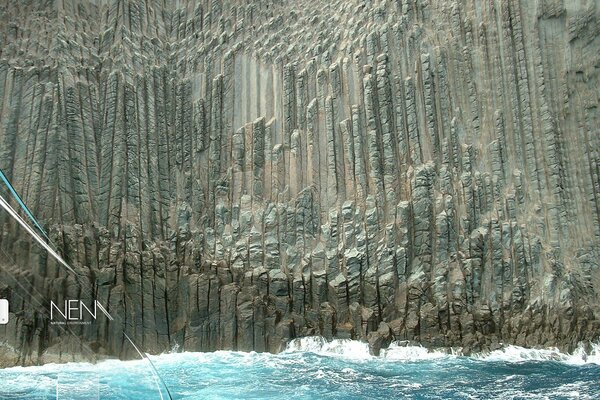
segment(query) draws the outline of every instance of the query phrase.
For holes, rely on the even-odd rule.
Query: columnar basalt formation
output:
[[[69,0],[15,1],[0,4],[0,166],[51,235],[52,241],[83,279],[74,279],[30,240],[5,213],[0,213],[0,297],[9,297],[14,310],[41,309],[34,295],[59,302],[88,292],[120,316],[126,330],[150,353],[178,347],[189,351],[225,349],[279,351],[289,338],[308,335],[369,340],[374,353],[392,340],[411,340],[430,346],[457,346],[471,352],[504,343],[572,349],[580,340],[598,340],[600,276],[600,96],[600,4],[593,0],[485,1],[408,0],[258,1]],[[0,333],[20,355],[19,362],[42,362],[47,349],[69,350],[40,310],[40,315],[20,311]],[[115,323],[102,320],[74,330],[100,354],[133,356]]]

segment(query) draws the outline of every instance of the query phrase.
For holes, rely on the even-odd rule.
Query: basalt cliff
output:
[[[122,335],[123,329],[147,352],[232,350],[279,351],[290,338],[311,335],[368,340],[374,353],[394,339],[476,352],[503,343],[572,349],[581,341],[596,341],[600,333],[600,2],[593,0],[298,0],[232,1],[103,0],[4,0],[0,6],[0,166],[76,273],[77,279],[44,251],[4,212],[0,212],[0,297],[11,300],[11,323],[0,327],[0,341],[23,363],[46,362],[51,352],[67,360],[80,350],[48,319],[49,300],[96,299],[120,320],[97,317],[93,324],[69,327],[96,354],[135,357]]]

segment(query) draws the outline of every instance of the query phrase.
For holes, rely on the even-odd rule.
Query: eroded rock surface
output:
[[[19,362],[40,362],[48,348],[74,353],[44,316],[38,299],[62,300],[93,291],[98,300],[122,317],[127,331],[150,353],[176,347],[191,351],[224,349],[278,351],[289,338],[308,335],[369,340],[374,353],[392,340],[413,340],[429,346],[462,346],[469,352],[503,343],[571,349],[581,340],[596,340],[599,334],[600,248],[600,111],[600,4],[593,0],[525,0],[455,1],[440,0],[316,1],[15,1],[0,4],[0,165],[49,232],[54,243],[84,278],[76,281],[28,239],[4,213],[0,213],[0,294],[10,298],[14,310],[37,309],[41,312],[14,315],[11,324],[0,328],[3,339],[20,355]],[[95,325],[74,328],[98,353],[134,357],[114,323],[100,319]],[[19,296],[14,277],[24,284],[30,296]]]

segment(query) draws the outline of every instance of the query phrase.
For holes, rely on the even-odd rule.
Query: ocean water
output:
[[[484,355],[465,357],[417,347],[404,347],[394,344],[379,357],[370,356],[366,343],[340,340],[328,342],[320,338],[304,338],[293,341],[283,353],[277,354],[232,352],[220,351],[212,353],[171,353],[151,357],[174,399],[600,399],[600,346],[595,346],[589,355],[580,350],[569,356],[554,350],[533,350],[512,346]],[[21,367],[0,369],[0,398],[13,399],[168,399],[168,395],[154,375],[147,361],[123,361],[111,360],[92,365],[87,363],[51,364],[38,367]]]

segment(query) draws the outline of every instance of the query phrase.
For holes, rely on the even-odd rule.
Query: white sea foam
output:
[[[356,340],[342,339],[334,339],[329,341],[322,337],[305,337],[292,340],[288,345],[284,353],[293,353],[308,352],[321,355],[356,360],[365,360],[378,359],[370,353],[368,343]],[[382,349],[379,359],[383,359],[393,361],[416,361],[437,359],[451,356],[446,351],[440,350],[430,350],[421,346],[407,346],[394,342],[387,349]]]
[[[34,366],[16,366],[3,369],[10,372],[16,372],[37,371],[49,374],[58,374],[66,371],[77,372],[111,373],[116,369],[121,369],[132,370],[140,368],[151,368],[147,360],[140,359],[124,361],[117,359],[107,359],[96,363],[85,362],[50,363]],[[149,373],[152,370],[148,369]],[[162,356],[154,356],[158,357]]]
[[[360,397],[371,390],[382,391],[381,398],[390,398],[393,393],[438,394],[442,396],[459,389],[466,398],[548,398],[547,394],[569,398],[592,399],[597,397],[596,381],[598,370],[596,365],[580,367],[575,365],[569,368],[559,366],[548,360],[557,360],[567,365],[592,363],[598,364],[599,345],[593,346],[587,354],[582,348],[569,355],[554,349],[537,350],[511,346],[493,352],[472,357],[464,357],[447,350],[432,350],[419,346],[406,346],[402,343],[393,343],[377,357],[370,355],[368,343],[351,340],[327,340],[318,336],[293,340],[282,354],[228,351],[220,351],[209,353],[185,352],[173,352],[150,357],[171,389],[181,394],[214,395],[218,398],[227,398],[247,392],[255,395],[247,397],[269,397],[264,393],[273,393],[280,397],[291,398],[306,393],[318,398],[329,392],[331,385],[344,389],[347,396]],[[150,398],[161,385],[154,377],[147,360],[122,361],[106,360],[96,364],[84,363],[53,364],[37,367],[19,367],[0,371],[0,379],[9,381],[0,390],[0,399],[14,393],[25,397],[32,393],[46,396],[55,390],[56,381],[61,382],[60,391],[84,398],[100,392],[107,398]],[[498,362],[514,362],[541,360],[548,373],[539,383],[530,380],[527,373],[507,374],[515,370],[499,368]],[[538,369],[538,365],[521,364],[525,372]],[[290,379],[290,388],[278,382]]]
[[[557,348],[539,349],[530,349],[518,346],[509,345],[491,352],[486,352],[473,355],[473,358],[486,361],[522,362],[523,361],[567,361],[568,355],[560,352]]]
[[[600,364],[600,344],[592,344],[590,352],[586,352],[583,347],[578,347],[572,354],[564,353],[557,348],[531,349],[512,345],[508,345],[498,350],[473,355],[472,358],[484,361],[513,362],[536,361],[557,361],[572,365],[595,364]],[[345,339],[326,340],[322,337],[305,337],[292,340],[288,345],[284,353],[291,353],[308,352],[327,356],[358,360],[378,359],[370,354],[368,343],[360,341]],[[449,349],[430,349],[420,346],[407,346],[395,341],[386,349],[382,349],[380,359],[392,361],[421,361],[457,357],[461,352],[456,353]]]
[[[322,337],[306,337],[294,339],[289,343],[284,353],[308,352],[323,355],[358,360],[365,360],[373,358],[369,351],[368,344],[360,341],[345,339],[334,339],[329,341]]]
[[[487,353],[481,353],[473,356],[473,358],[485,361],[519,362],[530,361],[557,361],[572,365],[595,364],[600,364],[600,344],[591,344],[591,350],[588,354],[581,345],[572,354],[562,353],[558,348],[536,349],[530,349],[518,346],[508,345],[498,350]]]
[[[399,343],[394,342],[386,349],[381,349],[381,356],[387,360],[396,361],[417,361],[439,359],[453,356],[446,351],[438,350],[430,350],[421,346],[404,346]]]
[[[583,364],[595,364],[600,365],[600,343],[596,343],[591,345],[591,350],[588,354],[583,347],[579,346],[574,352],[569,359],[569,363],[578,365]]]
[[[430,349],[420,346],[407,346],[397,342],[392,343],[388,348],[382,349],[379,357],[372,356],[367,342],[345,339],[326,340],[322,337],[304,337],[291,340],[282,354],[284,358],[267,353],[227,351],[219,351],[211,353],[193,352],[173,352],[149,357],[156,364],[209,363],[217,361],[226,363],[230,362],[243,365],[259,362],[281,364],[286,362],[286,355],[309,353],[356,361],[383,360],[392,362],[415,361],[456,358],[460,355],[447,349]],[[492,352],[475,354],[470,357],[479,361],[502,362],[549,361],[556,361],[571,365],[600,364],[600,343],[592,344],[589,352],[582,347],[577,348],[572,354],[562,353],[557,348],[537,349],[530,349],[518,346],[508,345]],[[46,373],[53,373],[72,371],[105,373],[119,369],[131,370],[140,369],[151,373],[150,364],[145,360],[121,361],[117,359],[108,359],[94,364],[86,362],[72,362],[64,364],[49,363],[41,366],[25,367],[9,367],[5,371],[22,372],[36,370],[41,370]],[[289,362],[300,362],[297,358]]]

